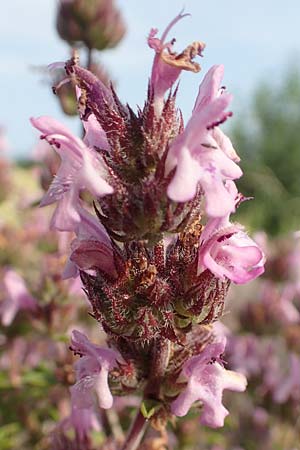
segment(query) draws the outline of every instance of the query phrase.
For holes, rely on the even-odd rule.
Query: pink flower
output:
[[[230,364],[230,366],[239,372],[243,373],[247,378],[252,377],[262,377],[268,354],[273,349],[267,348],[261,344],[255,335],[249,334],[239,336],[233,336],[228,340],[228,344],[226,350],[226,355]]]
[[[211,218],[207,223],[201,236],[198,255],[199,273],[208,268],[215,276],[225,281],[225,277],[238,284],[244,284],[261,275],[264,271],[264,266],[265,258],[262,251],[253,240],[248,237],[241,225],[234,225],[229,222],[229,213],[221,218]],[[232,198],[234,203],[236,202],[237,191],[233,183],[226,186],[229,194]]]
[[[95,412],[93,408],[83,409],[79,409],[72,406],[72,408],[70,416],[63,420],[57,429],[63,429],[61,430],[66,431],[72,427],[75,431],[77,440],[81,443],[86,444],[89,438],[91,431],[101,431],[101,425]]]
[[[199,252],[199,269],[207,268],[216,276],[222,280],[226,277],[237,284],[244,284],[260,276],[264,271],[264,255],[254,241],[249,238],[239,225],[233,225],[229,227],[221,229],[215,229],[213,233],[202,240]]]
[[[73,427],[76,433],[77,439],[82,443],[86,443],[87,440],[92,430],[101,431],[101,426],[99,422],[98,418],[96,414],[92,408],[84,409],[80,409],[73,407],[69,418],[65,419],[62,425],[64,429],[68,429],[69,427]]]
[[[81,139],[74,136],[69,130],[54,119],[46,116],[35,119],[31,119],[32,124],[43,133],[41,137],[47,140],[48,143],[54,146],[61,159],[61,165],[55,178],[46,194],[41,202],[41,206],[45,206],[55,202],[59,202],[58,206],[52,221],[52,227],[59,229],[61,231],[73,231],[75,223],[81,221],[77,209],[80,191],[86,189],[94,196],[99,197],[113,193],[113,188],[104,180],[105,174],[104,164],[95,150],[86,146]]]
[[[275,391],[273,395],[274,399],[277,403],[285,403],[289,398],[293,398],[299,401],[300,399],[300,360],[299,356],[292,352],[289,357],[290,359],[290,365],[289,363],[290,370],[288,375],[283,376],[281,380],[278,384],[274,390]]]
[[[184,390],[171,405],[171,409],[172,413],[180,417],[186,415],[194,402],[200,400],[203,405],[201,420],[201,424],[214,428],[223,426],[225,418],[229,413],[222,403],[223,389],[229,389],[235,391],[241,392],[245,390],[247,383],[246,378],[241,374],[225,369],[222,364],[221,357],[225,349],[226,343],[226,338],[223,338],[220,342],[208,345],[201,354],[193,357],[184,364],[180,377],[187,381],[187,385]]]
[[[192,61],[197,55],[202,56],[202,52],[205,47],[204,42],[195,42],[186,49],[180,54],[175,53],[173,49],[174,39],[169,42],[165,42],[168,34],[171,29],[179,20],[188,15],[181,13],[172,20],[165,30],[160,39],[156,37],[158,30],[156,29],[151,29],[148,38],[148,44],[156,53],[153,64],[150,85],[153,91],[154,99],[154,106],[157,114],[160,114],[163,108],[163,102],[166,91],[171,88],[178,78],[182,70],[186,70],[194,72],[198,72],[200,69],[200,65]]]
[[[51,221],[51,228],[61,231],[74,231],[77,237],[72,243],[72,253],[63,274],[63,278],[77,277],[79,269],[85,270],[98,267],[110,274],[114,272],[113,257],[110,239],[101,223],[82,207],[82,203],[79,197],[80,190],[87,189],[93,195],[97,197],[112,193],[113,189],[104,179],[104,166],[98,153],[90,147],[94,146],[104,149],[109,148],[104,132],[92,114],[87,121],[83,121],[86,131],[85,140],[89,147],[55,120],[48,117],[42,117],[32,120],[33,125],[43,133],[42,138],[46,139],[48,143],[54,146],[62,161],[56,177],[42,201],[41,207],[57,201],[58,203]]]
[[[9,326],[13,321],[15,317],[19,310],[26,310],[33,311],[37,309],[37,302],[35,298],[31,296],[22,277],[19,275],[12,269],[7,269],[3,277],[3,285],[7,298],[0,304],[0,312],[2,324],[5,326]]]
[[[76,238],[71,242],[71,254],[64,271],[63,276],[64,279],[72,277],[76,277],[79,273],[79,269],[84,270],[99,268],[112,276],[116,275],[112,248],[110,239],[104,227],[99,220],[87,211],[79,204],[75,211],[79,218],[79,220],[75,225],[73,230],[76,234]],[[57,212],[60,211],[62,215],[62,220],[64,220],[64,210],[58,207]]]
[[[264,280],[262,287],[262,303],[266,309],[266,311],[271,318],[272,321],[278,321],[284,325],[296,323],[299,323],[300,319],[300,314],[298,310],[294,304],[293,305],[293,300],[296,296],[296,291],[295,287],[293,283],[286,283],[281,289],[272,281],[268,280]]]
[[[93,404],[93,394],[95,390],[98,397],[99,406],[105,409],[111,408],[113,402],[113,398],[108,385],[108,378],[109,372],[113,367],[117,366],[117,359],[122,360],[120,355],[115,351],[110,349],[106,349],[91,343],[85,335],[75,329],[72,334],[71,349],[75,354],[79,354],[82,358],[75,364],[77,383],[71,387],[72,403],[73,407],[79,409],[89,409]]]
[[[217,126],[232,114],[225,111],[233,97],[229,94],[223,92],[220,87],[224,69],[222,65],[212,67],[206,75],[199,89],[199,93],[195,104],[192,116],[183,132],[172,143],[168,154],[167,167],[168,173],[176,167],[176,172],[168,188],[168,196],[175,201],[184,202],[191,199],[196,195],[198,183],[204,192],[206,201],[206,213],[212,217],[221,217],[235,210],[235,202],[225,186],[225,181],[238,179],[243,174],[237,163],[239,159],[229,139]]]

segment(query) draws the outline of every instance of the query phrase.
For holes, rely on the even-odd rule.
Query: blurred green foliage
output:
[[[300,87],[300,67],[292,66],[285,73],[280,83],[270,80],[266,81],[259,86],[255,92],[248,111],[242,113],[232,131],[233,142],[242,160],[244,175],[238,183],[239,190],[246,196],[254,197],[255,201],[247,202],[242,205],[237,215],[237,221],[244,221],[253,229],[263,229],[270,235],[275,235],[300,228]]]

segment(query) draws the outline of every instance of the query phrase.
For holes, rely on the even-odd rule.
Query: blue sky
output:
[[[146,45],[146,37],[151,26],[163,30],[166,25],[183,7],[193,15],[181,21],[171,34],[177,38],[177,49],[180,50],[194,40],[206,41],[205,57],[200,61],[203,69],[199,74],[183,73],[178,101],[186,118],[191,110],[200,81],[210,66],[217,63],[225,63],[225,78],[224,83],[235,98],[232,110],[237,114],[240,109],[248,104],[254,88],[259,81],[266,80],[275,85],[289,64],[300,59],[300,33],[299,29],[300,7],[300,0],[254,0],[250,1],[228,0],[211,0],[206,2],[199,0],[175,0],[170,1],[154,0],[118,0],[117,3],[122,10],[128,27],[128,33],[118,48],[101,54],[100,60],[105,63],[117,84],[117,90],[122,100],[130,103],[134,107],[144,101],[148,77],[150,73],[153,53]],[[14,156],[25,156],[29,154],[38,136],[30,126],[27,118],[46,114],[54,116],[70,126],[73,130],[77,130],[77,122],[63,115],[49,86],[41,81],[44,77],[38,68],[46,66],[50,62],[68,59],[68,47],[59,39],[54,28],[56,0],[12,0],[1,5],[0,28],[0,88],[1,92],[0,123],[6,127]]]

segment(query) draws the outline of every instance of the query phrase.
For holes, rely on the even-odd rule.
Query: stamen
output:
[[[200,145],[206,148],[217,149],[218,147],[208,143],[203,143]]]
[[[220,119],[214,122],[213,122],[206,127],[206,128],[208,131],[211,130],[216,127],[222,124],[226,121],[228,117],[232,117],[233,116],[233,112],[229,111],[230,112],[225,113],[223,117]]]
[[[56,95],[58,90],[64,85],[70,82],[71,81],[69,77],[68,79],[67,77],[65,78],[58,83],[57,85],[53,86],[52,85],[52,90],[55,95]]]
[[[53,71],[57,69],[64,69],[65,65],[65,62],[61,61],[57,62],[55,62],[48,65],[47,67],[49,71]]]

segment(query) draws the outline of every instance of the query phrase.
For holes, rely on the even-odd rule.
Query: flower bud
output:
[[[74,116],[78,114],[77,100],[73,83],[60,83],[65,79],[65,75],[64,71],[58,71],[58,73],[54,80],[54,89],[56,94],[58,98],[62,109],[65,114],[70,116]],[[89,69],[105,86],[109,87],[110,83],[110,79],[108,74],[104,67],[99,63],[93,63],[89,65]],[[56,90],[55,86],[59,86]]]
[[[125,27],[120,12],[116,9],[112,0],[60,0],[57,15],[57,30],[61,38],[65,40],[72,45],[76,42],[83,42],[89,49],[94,48],[100,50],[116,46],[125,33]]]

